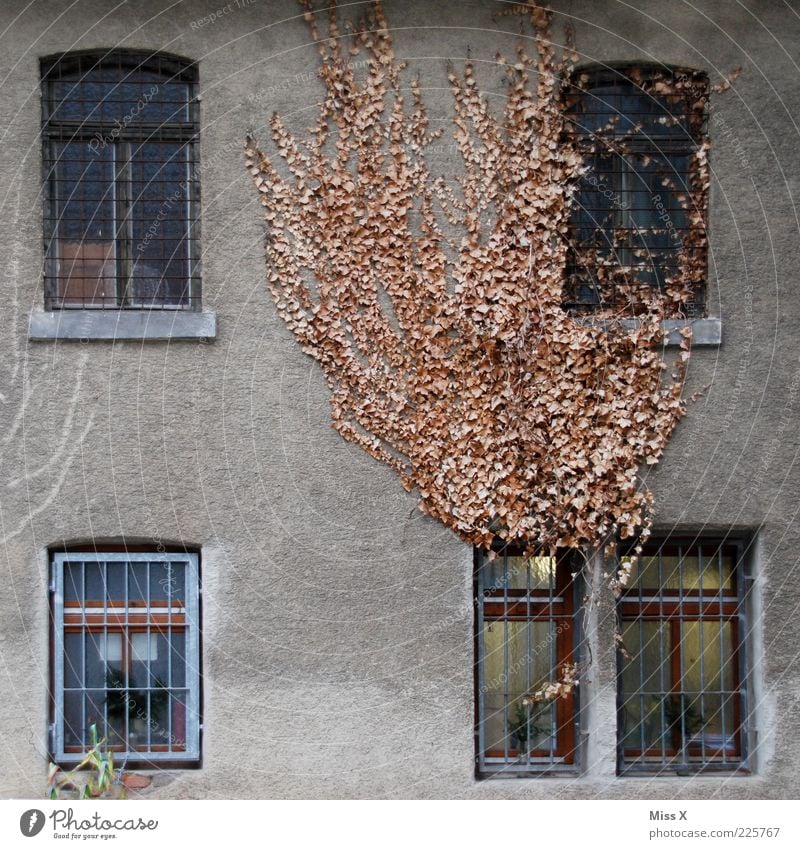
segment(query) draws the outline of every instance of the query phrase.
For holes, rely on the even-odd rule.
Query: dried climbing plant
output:
[[[697,278],[697,260],[688,257],[664,291],[638,286],[626,305],[595,312],[589,321],[570,314],[563,308],[571,205],[584,165],[580,146],[570,131],[563,80],[569,79],[576,56],[569,44],[558,56],[550,41],[551,12],[529,3],[505,12],[524,16],[533,28],[533,54],[519,48],[514,62],[503,60],[509,90],[501,116],[492,113],[468,62],[461,74],[448,71],[461,176],[449,182],[431,173],[425,152],[442,131],[431,132],[419,80],[400,83],[405,64],[396,59],[380,0],[356,26],[341,32],[334,2],[329,5],[324,35],[308,0],[300,0],[321,58],[319,74],[326,88],[318,118],[307,139],[297,138],[275,114],[270,129],[280,159],[271,160],[251,137],[246,142],[247,165],[266,209],[268,284],[279,313],[307,353],[319,362],[331,390],[332,421],[340,434],[395,470],[406,490],[418,490],[421,508],[471,543],[488,548],[498,540],[522,543],[528,551],[590,546],[649,532],[653,498],[638,473],[641,464],[656,464],[685,408],[681,395],[691,335],[686,329],[678,362],[668,370],[660,352],[662,318],[680,313]],[[705,146],[697,150],[692,192],[686,203],[702,241],[708,182]],[[360,53],[367,71],[357,76],[350,62]],[[611,581],[617,592],[627,579],[622,569]],[[637,325],[624,327],[619,319],[636,315]]]

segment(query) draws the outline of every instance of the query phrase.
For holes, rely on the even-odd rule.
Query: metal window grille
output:
[[[91,745],[91,725],[117,755],[117,763],[197,762],[200,755],[199,590],[198,559],[196,554],[136,553],[81,553],[55,553],[53,560],[53,620],[54,624],[53,697],[54,718],[52,747],[55,760],[66,763],[78,761]]]
[[[619,653],[618,683],[618,766],[621,773],[642,771],[685,773],[710,770],[745,770],[747,766],[747,698],[744,637],[745,633],[744,546],[741,542],[707,539],[699,540],[671,540],[645,545],[642,555],[622,558],[632,564],[629,588],[619,597],[618,610],[624,650]]]
[[[517,775],[576,769],[576,748],[577,694],[551,701],[535,702],[527,698],[560,677],[565,665],[574,663],[576,655],[575,588],[568,555],[525,557],[508,547],[491,560],[484,552],[476,552],[476,689],[476,721],[477,770],[479,775]]]
[[[43,145],[46,197],[44,217],[45,259],[45,300],[47,309],[79,308],[84,309],[200,309],[198,238],[199,232],[198,98],[196,65],[176,57],[122,51],[73,53],[43,60]]]
[[[703,316],[705,308],[706,240],[704,229],[705,210],[697,210],[697,162],[694,155],[706,136],[706,112],[698,107],[698,93],[707,91],[707,78],[696,71],[627,68],[577,72],[576,86],[567,92],[569,125],[588,167],[578,187],[570,223],[570,243],[564,306],[572,312],[590,313],[601,309],[636,313],[637,297],[655,287],[664,292],[672,281],[690,279],[691,300],[681,307],[687,317]],[[665,93],[677,82],[684,84],[672,93]]]

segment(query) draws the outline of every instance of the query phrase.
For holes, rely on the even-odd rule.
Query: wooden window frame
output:
[[[722,745],[718,749],[690,739],[680,743],[686,731],[676,725],[664,724],[668,717],[661,711],[661,739],[670,734],[670,744],[644,749],[623,745],[625,721],[624,706],[626,699],[637,694],[624,692],[623,671],[626,663],[635,662],[622,647],[617,656],[618,686],[618,736],[617,757],[619,774],[653,773],[684,774],[719,771],[748,774],[748,716],[746,647],[747,621],[746,601],[747,593],[746,557],[749,546],[744,538],[688,537],[654,538],[644,544],[642,557],[679,557],[679,587],[627,586],[616,603],[620,634],[624,623],[648,622],[668,625],[670,635],[669,646],[661,655],[669,672],[669,690],[664,690],[664,695],[673,694],[682,707],[687,696],[682,689],[685,670],[681,640],[681,625],[688,623],[717,623],[730,625],[731,635],[730,659],[733,681],[732,690],[702,691],[699,696],[731,694],[733,729],[733,745]],[[682,563],[685,558],[706,558],[710,555],[731,558],[731,587],[724,586],[721,579],[719,589],[685,588],[682,584]],[[632,545],[621,551],[622,556],[633,555]]]
[[[488,693],[484,679],[484,658],[483,627],[486,622],[548,622],[556,629],[555,646],[555,668],[551,673],[554,681],[564,666],[577,664],[578,650],[576,611],[578,607],[578,589],[572,552],[559,551],[556,556],[555,582],[551,590],[484,586],[482,577],[487,558],[486,552],[476,549],[474,558],[475,624],[475,721],[476,777],[483,778],[534,776],[564,773],[574,774],[578,770],[577,730],[579,705],[577,690],[555,701],[556,745],[549,749],[531,749],[524,753],[512,748],[500,750],[488,749],[483,743],[486,714],[485,697]],[[495,550],[496,556],[523,556],[520,548],[509,546]]]

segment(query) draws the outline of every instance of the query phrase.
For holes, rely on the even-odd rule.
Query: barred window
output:
[[[508,547],[491,560],[483,551],[476,554],[477,661],[476,666],[477,707],[477,762],[479,775],[515,775],[573,768],[576,761],[575,733],[577,694],[549,701],[536,701],[530,698],[548,684],[556,681],[575,660],[575,588],[569,555],[525,557]]]
[[[43,137],[46,189],[45,214],[45,297],[47,309],[79,308],[108,309],[133,308],[200,309],[197,249],[199,194],[197,159],[198,108],[196,65],[176,57],[124,51],[71,53],[43,60]]]
[[[53,752],[57,762],[78,762],[91,745],[91,726],[96,726],[98,737],[106,739],[110,750],[119,753],[117,763],[131,764],[167,761],[184,764],[199,760],[199,588],[197,554],[142,552],[73,552],[53,555],[53,620],[54,624],[53,703]]]
[[[622,558],[633,566],[628,589],[621,595],[618,606],[623,644],[619,662],[619,767],[621,772],[648,771],[682,772],[709,769],[738,769],[746,766],[747,743],[746,732],[748,714],[745,667],[744,543],[710,539],[690,540],[670,539],[646,544],[642,556]]]
[[[674,316],[699,317],[704,315],[707,265],[707,240],[705,229],[707,187],[700,170],[700,150],[706,136],[708,78],[698,71],[627,67],[577,71],[567,94],[568,121],[588,169],[580,181],[571,217],[568,283],[564,296],[565,307],[574,313],[608,310],[636,315],[652,289],[688,292],[685,298],[674,303]]]

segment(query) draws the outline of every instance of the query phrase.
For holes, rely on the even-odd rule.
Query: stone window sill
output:
[[[674,319],[666,320],[662,323],[666,334],[664,344],[668,347],[678,347],[683,339],[679,331],[686,327],[690,327],[693,332],[691,347],[717,347],[722,344],[721,318],[699,318],[697,319]],[[627,319],[620,321],[624,329],[634,329],[639,323],[634,319]]]
[[[35,311],[30,314],[28,336],[30,341],[50,341],[54,340],[77,341],[173,341],[207,339],[215,340],[217,331],[216,313],[210,311],[162,310],[72,310],[67,309],[55,311]]]

